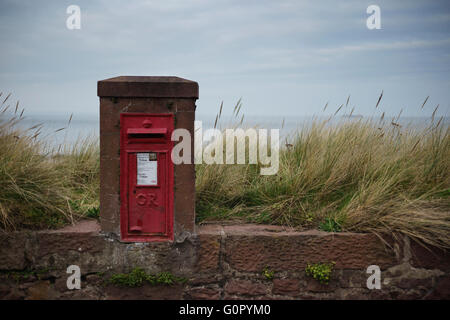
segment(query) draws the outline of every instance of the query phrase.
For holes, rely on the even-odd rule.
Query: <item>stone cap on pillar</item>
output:
[[[98,97],[132,97],[145,98],[149,97],[160,98],[191,98],[198,99],[199,95],[199,88],[197,82],[173,76],[121,76],[98,81],[97,92]]]

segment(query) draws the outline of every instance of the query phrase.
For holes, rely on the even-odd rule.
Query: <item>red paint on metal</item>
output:
[[[120,136],[120,164],[121,240],[129,242],[173,241],[174,197],[173,191],[174,181],[174,168],[171,159],[171,153],[173,146],[171,135],[174,128],[173,114],[121,113],[120,118],[121,131]],[[157,169],[157,183],[150,185],[138,185],[137,176],[137,153],[156,153]]]
[[[135,128],[131,128],[127,130],[128,135],[151,134],[149,135],[153,134],[157,135],[160,134],[165,135],[167,132],[167,128],[161,128],[147,129]]]

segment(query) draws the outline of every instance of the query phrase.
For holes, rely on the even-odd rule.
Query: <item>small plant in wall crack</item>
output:
[[[27,269],[19,271],[12,271],[0,272],[0,281],[3,278],[9,279],[13,279],[17,284],[26,281],[33,280],[33,278],[37,279],[38,280],[46,279],[50,277],[50,272],[56,270],[55,268],[40,268],[36,269]]]
[[[335,265],[334,261],[330,263],[325,263],[307,264],[307,265],[305,269],[306,275],[315,279],[320,283],[323,284],[328,284],[331,277],[331,275]]]
[[[172,285],[181,283],[185,283],[187,280],[181,277],[177,277],[168,272],[163,272],[156,275],[147,274],[142,268],[135,268],[129,273],[114,274],[110,278],[108,282],[113,285],[125,287],[139,287],[147,283],[151,285]]]
[[[275,273],[276,272],[270,269],[266,266],[263,270],[262,275],[268,280],[272,280],[274,276]]]

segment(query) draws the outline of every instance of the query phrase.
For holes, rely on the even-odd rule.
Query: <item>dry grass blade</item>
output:
[[[425,105],[429,98],[429,96],[427,96],[421,107],[421,109],[423,109]]]
[[[443,116],[441,116],[439,120],[438,121],[438,122],[435,127],[437,129],[440,125],[443,119]]]
[[[343,106],[343,104],[341,104],[334,114],[334,116],[340,111]]]
[[[419,143],[421,139],[420,136],[419,138],[415,144],[414,145],[412,149],[411,148],[411,152],[413,152]]]
[[[236,104],[233,111],[233,115],[237,116],[238,112],[239,112],[238,110],[240,109],[242,97],[241,99],[240,97]]]
[[[380,102],[383,96],[383,90],[380,95],[376,104],[376,107],[374,108],[378,108]]]
[[[432,118],[431,116],[432,122],[434,122],[435,115],[439,107],[439,103],[435,108],[432,114]]]
[[[2,104],[4,104],[8,99],[11,95],[11,93],[9,93],[4,100]]]
[[[402,108],[397,116],[395,121],[398,121],[399,120],[401,115],[403,111],[403,108]]]
[[[235,117],[236,116],[237,117],[241,109],[242,105],[240,102],[240,99],[239,101],[239,105],[236,111]]]
[[[39,130],[31,137],[34,139],[36,139],[41,133]]]
[[[11,106],[9,105],[5,107],[4,107],[0,114],[4,114],[9,108]]]
[[[35,125],[34,125],[26,130],[30,131],[33,130],[39,127],[42,127],[43,125],[43,123],[39,123]]]

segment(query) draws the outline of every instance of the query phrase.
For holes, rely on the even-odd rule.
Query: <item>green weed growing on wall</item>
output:
[[[162,272],[155,275],[147,274],[142,268],[136,267],[131,272],[125,273],[115,274],[111,276],[108,282],[113,285],[125,287],[139,287],[147,283],[151,285],[171,285],[181,283],[185,283],[186,279],[181,277],[177,277],[168,272]]]
[[[305,270],[306,271],[306,275],[315,279],[321,283],[322,284],[328,284],[331,277],[332,272],[334,268],[335,262],[330,262],[332,263],[324,263],[308,264]]]

